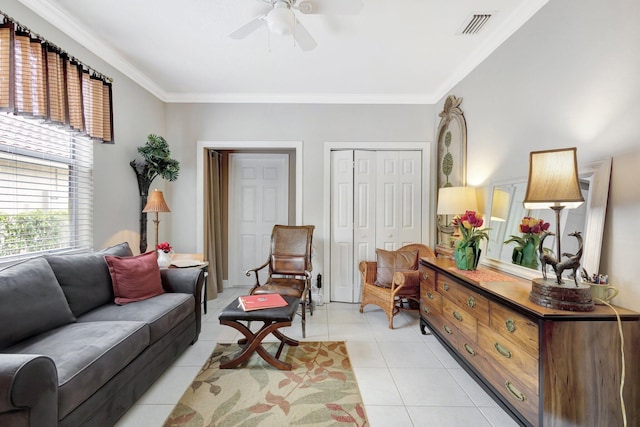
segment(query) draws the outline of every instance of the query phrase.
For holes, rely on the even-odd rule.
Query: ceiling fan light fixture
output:
[[[293,33],[294,23],[295,18],[292,10],[288,7],[286,3],[276,3],[273,10],[268,13],[266,17],[266,21],[271,32],[280,35],[287,35]]]

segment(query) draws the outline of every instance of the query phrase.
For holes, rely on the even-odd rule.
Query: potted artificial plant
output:
[[[166,140],[160,136],[152,134],[148,135],[146,144],[137,148],[139,157],[129,163],[136,173],[140,197],[140,253],[146,252],[147,246],[147,213],[142,212],[146,204],[150,186],[153,180],[158,176],[170,181],[175,181],[179,173],[179,161],[170,158],[170,151]]]

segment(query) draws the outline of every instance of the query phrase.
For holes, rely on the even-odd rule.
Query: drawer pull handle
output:
[[[443,326],[443,327],[446,333],[450,335],[454,332],[446,325]]]
[[[434,298],[433,294],[431,292],[427,292],[426,296],[430,299],[433,300]]]
[[[476,305],[475,300],[471,295],[468,299],[467,303],[470,308],[472,308]]]
[[[426,280],[428,280],[429,276],[429,275],[428,273],[424,273],[423,275],[423,279]]]
[[[515,323],[513,319],[507,319],[505,323],[507,331],[512,333],[514,332],[516,328]]]
[[[463,317],[458,312],[454,311],[453,310],[453,314],[452,312],[454,318],[459,321],[463,321]]]
[[[510,351],[500,344],[496,342],[495,344],[494,342],[494,346],[499,354],[506,358],[510,358],[512,357],[512,353]]]
[[[505,385],[506,389],[508,390],[510,394],[514,396],[517,399],[523,402],[527,399],[526,398],[524,394],[516,388],[513,384],[506,380]]]
[[[431,313],[430,312],[429,309],[425,306],[424,308],[423,306],[423,311],[427,314]]]
[[[443,285],[443,289],[446,291],[450,290],[449,289],[449,284],[445,282]]]
[[[466,343],[464,345],[465,350],[470,354],[470,355],[475,356],[476,354],[475,350],[470,346]]]

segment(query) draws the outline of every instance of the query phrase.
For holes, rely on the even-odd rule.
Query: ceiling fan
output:
[[[296,43],[302,50],[307,51],[314,49],[317,44],[311,35],[297,18],[294,11],[304,14],[355,14],[361,9],[363,0],[259,0],[267,4],[269,8],[260,15],[231,33],[229,37],[236,39],[243,39],[264,25],[266,25],[271,33],[282,35],[292,34]]]

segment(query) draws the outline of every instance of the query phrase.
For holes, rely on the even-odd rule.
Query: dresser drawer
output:
[[[484,376],[500,395],[534,426],[536,427],[540,425],[538,417],[540,406],[540,400],[537,394],[525,386],[519,381],[517,376],[505,370],[501,370],[495,366],[495,363],[480,356],[480,358],[486,365],[482,371]]]
[[[449,322],[462,331],[465,335],[474,340],[477,339],[477,333],[478,323],[476,318],[461,307],[445,297],[442,300],[443,313],[442,313],[444,320]]]
[[[420,292],[421,303],[429,306],[433,310],[439,314],[442,314],[442,301],[443,297],[433,289],[423,284],[421,287],[421,294]]]
[[[422,264],[419,264],[419,276],[421,284],[426,284],[435,291],[436,285],[436,273],[433,269],[429,268]]]
[[[459,340],[460,333],[456,327],[450,322],[445,319],[440,315],[437,314],[432,311],[426,314],[423,310],[422,317],[428,321],[432,332],[438,332],[442,336],[450,343],[453,348],[457,349]]]
[[[530,390],[525,386],[519,382],[517,376],[509,372],[505,369],[501,369],[483,348],[463,334],[460,334],[458,338],[458,351],[464,359],[474,367],[476,371],[492,385],[500,395],[519,411],[532,425],[538,426],[538,419],[539,399],[536,393]]]
[[[533,356],[537,358],[539,353],[539,334],[538,325],[531,320],[510,309],[493,302],[490,302],[490,311],[491,315],[489,324],[491,328],[520,346]]]
[[[459,305],[474,316],[480,323],[487,325],[489,324],[489,302],[486,298],[475,292],[461,285],[456,285],[455,294],[456,299]]]
[[[446,276],[442,274],[438,274],[436,277],[436,291],[440,293],[450,299],[455,301],[458,287],[460,286],[452,280]]]
[[[538,359],[533,357],[520,346],[512,341],[491,329],[483,325],[479,325],[478,330],[478,343],[480,347],[487,354],[500,364],[504,369],[515,377],[519,379],[522,384],[538,395],[539,373],[539,366]]]

